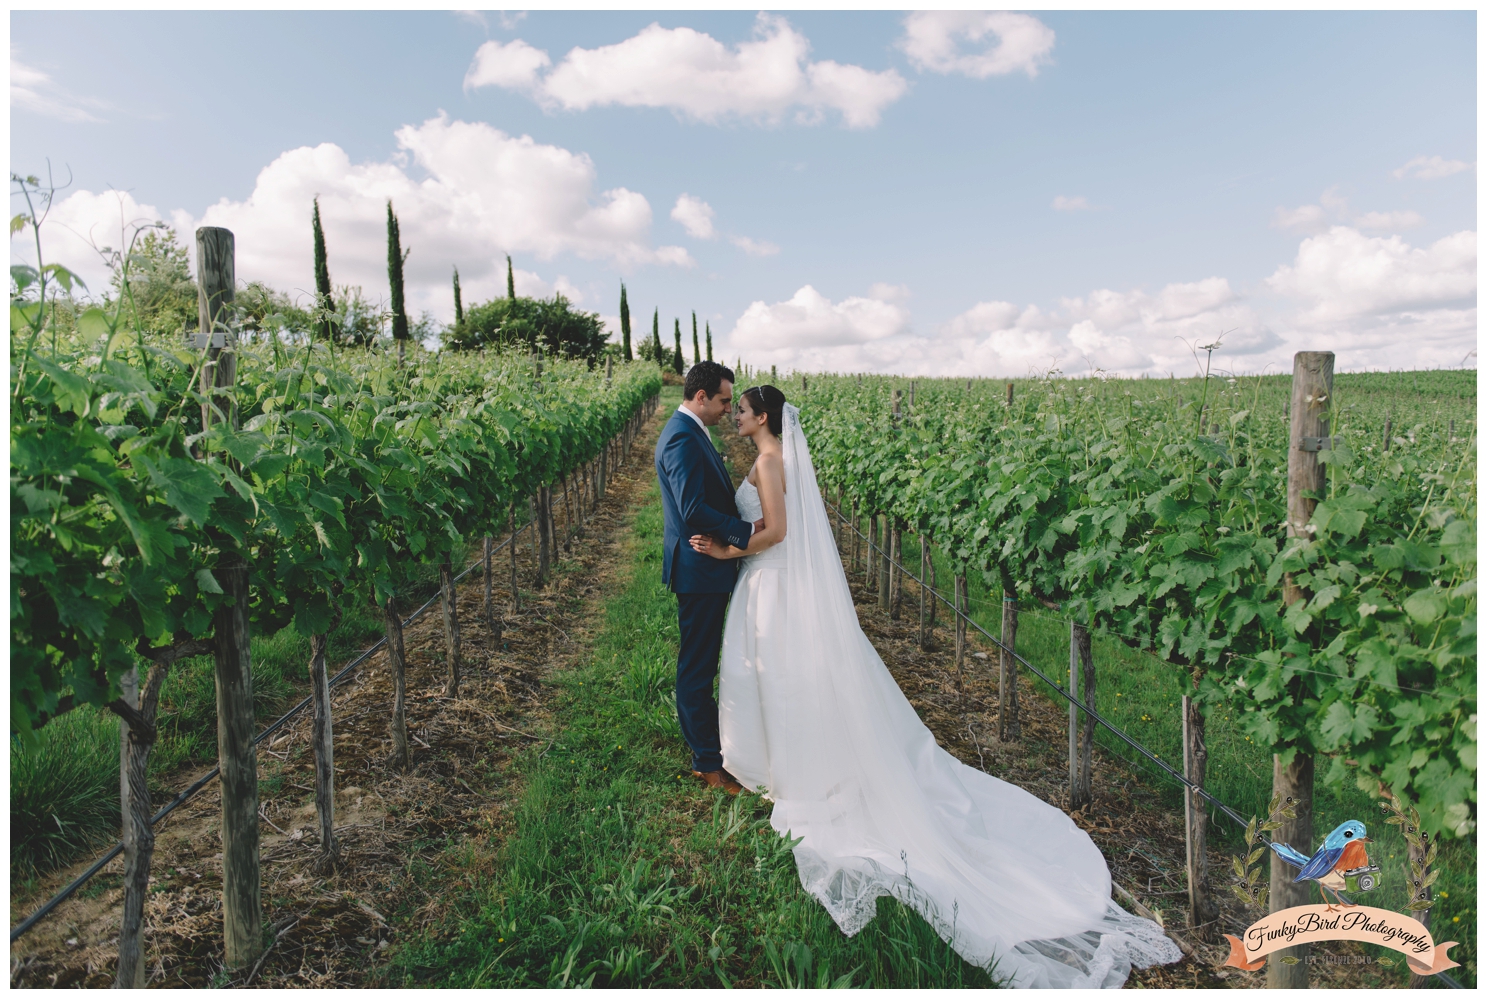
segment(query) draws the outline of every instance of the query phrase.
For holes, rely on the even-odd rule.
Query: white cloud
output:
[[[907,285],[895,285],[884,282],[875,282],[870,286],[868,297],[878,301],[893,303],[906,301],[912,295]]]
[[[112,105],[102,100],[73,94],[59,84],[46,72],[20,60],[12,47],[10,66],[10,95],[12,108],[71,123],[95,123],[103,120],[94,113],[112,110]]]
[[[1360,229],[1376,231],[1396,232],[1403,229],[1418,227],[1423,224],[1423,218],[1417,213],[1411,210],[1386,212],[1369,212],[1358,216],[1353,219],[1354,226]]]
[[[756,300],[744,312],[729,335],[730,342],[741,351],[797,350],[803,348],[855,344],[883,339],[908,330],[908,311],[890,302],[865,297],[850,297],[834,303],[807,284],[788,300],[770,305]]]
[[[540,72],[551,65],[551,60],[547,53],[519,39],[506,43],[490,40],[480,46],[464,79],[464,86],[467,90],[484,86],[497,86],[510,89],[527,90],[535,88],[539,81]]]
[[[1084,196],[1066,196],[1060,195],[1053,199],[1051,206],[1054,210],[1069,212],[1084,210],[1088,210],[1092,207]]]
[[[312,288],[311,202],[318,194],[333,283],[362,286],[374,300],[386,286],[385,205],[390,198],[399,217],[403,247],[410,250],[406,269],[410,313],[427,308],[441,316],[451,311],[449,280],[451,266],[458,266],[467,302],[505,292],[505,254],[521,254],[547,261],[562,254],[608,262],[624,271],[645,264],[691,267],[696,264],[684,247],[650,245],[652,209],[644,195],[622,188],[597,191],[597,169],[587,156],[504,133],[485,124],[452,121],[442,116],[396,132],[400,153],[389,161],[353,163],[342,148],[330,143],[287,151],[259,172],[252,194],[242,201],[223,199],[194,219],[182,211],[167,215],[126,198],[122,209],[126,218],[169,218],[193,251],[196,225],[222,225],[236,234],[237,273],[240,280],[261,280],[289,292]],[[59,202],[44,232],[59,245],[47,255],[70,265],[93,254],[59,225],[117,247],[121,205],[115,195],[80,191]],[[550,283],[518,271],[518,280],[547,295],[556,289],[579,301],[578,289],[561,277]],[[25,244],[12,239],[13,255],[27,256]],[[93,291],[105,287],[87,276]]]
[[[1354,212],[1335,186],[1323,191],[1317,204],[1303,205],[1293,209],[1278,207],[1272,218],[1272,227],[1306,233],[1321,233],[1336,224],[1350,225],[1356,228],[1377,231],[1395,232],[1423,224],[1424,220],[1417,212],[1411,210]]]
[[[680,223],[691,236],[698,239],[709,240],[716,238],[717,234],[713,224],[715,213],[714,209],[704,201],[688,194],[683,193],[678,199],[670,214],[672,219]]]
[[[721,234],[714,224],[715,211],[708,203],[697,197],[683,193],[678,199],[670,214],[672,219],[681,224],[691,237],[703,240],[714,240]],[[779,253],[779,247],[772,243],[740,235],[727,235],[728,241],[751,256],[769,256]]]
[[[1001,12],[955,11],[920,11],[909,14],[904,21],[904,34],[898,44],[917,68],[944,74],[959,73],[978,79],[1021,72],[1035,78],[1040,66],[1050,63],[1056,33],[1036,18],[1025,14]],[[961,40],[976,48],[962,51]]]
[[[1439,179],[1472,169],[1476,164],[1459,160],[1448,160],[1438,155],[1429,157],[1417,156],[1399,168],[1393,171],[1391,175],[1396,179],[1410,178],[1420,180],[1428,180]]]
[[[138,203],[129,192],[105,191],[96,193],[81,190],[55,202],[46,214],[41,230],[43,261],[63,265],[83,279],[89,293],[96,295],[109,289],[110,268],[99,251],[119,251],[127,248],[131,237],[142,227],[168,220],[169,216],[152,205]],[[35,265],[35,243],[31,229],[11,236],[12,255],[15,260]]]
[[[1275,228],[1304,231],[1313,231],[1327,227],[1326,214],[1320,205],[1303,205],[1293,209],[1277,207],[1271,223]]]
[[[1439,309],[1474,309],[1476,290],[1476,232],[1464,231],[1440,239],[1427,248],[1411,247],[1398,236],[1370,237],[1346,226],[1334,226],[1326,233],[1303,240],[1293,263],[1279,267],[1266,282],[1273,291],[1308,304],[1301,318],[1309,323],[1328,323],[1365,316]]]
[[[729,241],[748,255],[762,257],[778,254],[780,249],[776,244],[761,240],[755,240],[745,236],[730,236]]]
[[[1185,341],[1209,340],[1226,330],[1223,355],[1259,367],[1282,342],[1220,276],[1199,281],[1170,284],[1157,292],[1098,290],[1081,297],[1064,299],[1053,312],[1005,301],[981,301],[929,333],[913,332],[908,311],[895,303],[891,323],[844,322],[836,317],[853,299],[834,306],[808,286],[787,304],[752,303],[730,335],[728,354],[740,354],[751,363],[814,370],[873,370],[932,376],[1022,376],[1057,368],[1076,375],[1094,369],[1123,374],[1192,370],[1193,360]],[[886,305],[907,299],[907,288],[878,283],[865,301]]]
[[[493,85],[525,91],[546,106],[576,111],[609,105],[666,108],[684,117],[710,123],[734,116],[775,124],[794,108],[797,122],[818,124],[829,110],[839,113],[847,127],[862,128],[877,125],[883,109],[903,95],[908,85],[895,70],[871,71],[860,66],[808,61],[810,42],[779,16],[759,14],[753,39],[730,48],[707,34],[687,27],[665,29],[655,22],[623,42],[594,49],[573,48],[545,77],[540,72],[551,64],[548,55],[521,41],[484,43],[466,75],[466,87]]]

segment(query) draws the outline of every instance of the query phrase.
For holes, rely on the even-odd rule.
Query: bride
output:
[[[727,616],[721,656],[719,714],[724,765],[739,781],[774,801],[771,824],[799,841],[794,852],[803,886],[823,904],[843,932],[853,936],[874,917],[877,897],[891,895],[918,911],[966,959],[1021,987],[1120,987],[1132,968],[1180,960],[1181,954],[1155,923],[1130,915],[1111,901],[1111,875],[1097,846],[1062,812],[1023,790],[961,763],[936,744],[860,628],[795,407],[772,385],[743,392],[736,419],[739,434],[753,438],[760,455],[735,497],[742,518],[765,521],[743,550],[702,535],[689,539],[695,550],[721,559],[744,558]]]

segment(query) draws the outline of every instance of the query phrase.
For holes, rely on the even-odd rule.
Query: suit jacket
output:
[[[655,451],[655,464],[660,487],[664,519],[663,583],[676,593],[731,593],[737,578],[738,560],[720,560],[695,552],[687,541],[694,534],[708,534],[736,547],[745,547],[752,533],[752,525],[739,519],[731,479],[722,460],[706,431],[689,415],[675,411],[660,434]]]

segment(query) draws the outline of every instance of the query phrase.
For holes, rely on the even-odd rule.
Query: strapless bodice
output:
[[[762,515],[762,506],[758,490],[746,477],[736,492],[735,501],[741,518],[750,522],[758,520]]]
[[[736,492],[735,501],[741,519],[752,523],[763,516],[762,505],[757,488],[745,478]],[[743,561],[747,565],[755,565],[767,562],[785,561],[785,545],[781,542],[756,555],[746,556]]]

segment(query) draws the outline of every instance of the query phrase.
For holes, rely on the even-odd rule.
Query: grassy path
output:
[[[731,799],[696,786],[686,774],[686,754],[669,700],[677,635],[674,598],[659,584],[661,516],[653,483],[635,510],[628,535],[617,548],[620,567],[588,660],[548,679],[556,690],[549,742],[518,763],[522,794],[485,877],[467,882],[444,927],[398,951],[388,984],[470,986],[759,986],[763,985],[982,986],[993,984],[985,972],[964,963],[917,915],[884,898],[877,919],[854,939],[845,939],[819,905],[802,891],[787,844],[769,828],[767,807],[754,797]]]

